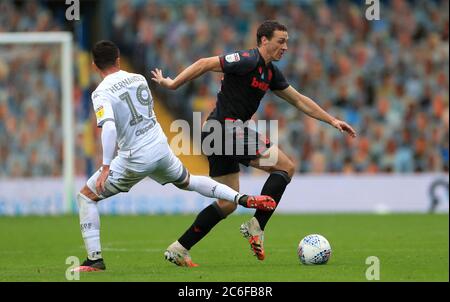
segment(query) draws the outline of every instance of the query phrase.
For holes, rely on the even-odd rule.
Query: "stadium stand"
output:
[[[217,55],[239,49],[255,47],[255,28],[264,19],[277,19],[288,26],[290,37],[288,55],[278,64],[292,84],[332,113],[350,122],[360,134],[356,140],[344,139],[332,128],[322,126],[269,94],[255,119],[278,119],[280,128],[280,144],[297,164],[297,171],[303,173],[341,172],[352,173],[448,171],[448,86],[449,82],[448,63],[448,1],[410,1],[396,0],[384,4],[381,21],[367,21],[364,17],[364,10],[358,1],[198,1],[183,5],[176,1],[162,2],[146,1],[118,1],[113,20],[114,36],[119,38],[142,73],[156,67],[162,68],[167,75],[174,76],[183,68],[200,57]],[[159,90],[170,109],[189,120],[193,110],[208,114],[214,106],[215,96],[220,84],[220,75],[210,74],[174,93]]]
[[[117,42],[135,70],[149,76],[149,71],[157,67],[163,69],[166,75],[173,76],[200,57],[217,55],[238,49],[255,47],[255,28],[263,19],[277,19],[288,26],[290,39],[288,55],[278,64],[293,86],[312,98],[331,113],[348,121],[360,133],[355,140],[342,138],[340,133],[307,117],[268,93],[254,119],[278,119],[280,130],[280,145],[295,162],[299,173],[346,173],[399,173],[448,171],[449,113],[449,90],[448,1],[392,1],[384,7],[380,21],[365,21],[363,8],[354,1],[172,1],[120,0],[107,2],[112,12],[110,38]],[[62,158],[61,134],[53,130],[60,120],[58,99],[59,79],[56,73],[58,62],[52,59],[52,49],[41,47],[31,53],[14,52],[14,57],[10,58],[0,52],[0,176],[22,177],[60,174]],[[152,87],[159,99],[176,118],[192,119],[192,111],[201,111],[204,119],[214,106],[216,93],[220,87],[220,75],[211,73],[174,92]],[[45,2],[26,1],[19,9],[16,2],[4,0],[0,4],[0,31],[45,31],[62,29],[54,12],[45,6]],[[96,140],[98,133],[92,132],[94,117],[83,99],[83,88],[77,80],[74,99],[77,118],[77,175],[90,174],[99,161]],[[18,70],[31,67],[46,71],[38,76],[32,72],[19,76]],[[8,88],[15,82],[21,82],[26,89],[15,92]],[[31,123],[36,133],[29,133],[23,123]]]

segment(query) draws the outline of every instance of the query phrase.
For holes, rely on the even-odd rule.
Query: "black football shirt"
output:
[[[217,102],[216,107],[207,119],[214,119],[222,122],[226,119],[239,119],[245,122],[251,118],[258,108],[261,100],[268,89],[273,90],[285,90],[289,85],[281,72],[276,66],[271,63],[266,65],[257,48],[233,53],[220,56],[220,62],[224,76],[222,82],[221,89],[217,95]]]

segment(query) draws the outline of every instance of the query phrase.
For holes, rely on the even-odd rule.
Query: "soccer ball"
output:
[[[332,250],[330,245],[327,239],[321,235],[317,234],[310,234],[305,237],[300,241],[297,252],[300,261],[304,264],[323,264],[327,263],[331,255]]]

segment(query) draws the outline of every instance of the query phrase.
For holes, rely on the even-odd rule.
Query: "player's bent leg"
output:
[[[250,165],[270,173],[270,175],[263,187],[260,195],[268,195],[272,197],[278,205],[284,192],[286,187],[294,173],[295,170],[292,161],[280,150],[276,146],[272,146],[262,157],[250,162]],[[241,234],[249,241],[250,247],[254,254],[259,260],[265,260],[264,239],[264,229],[267,223],[274,211],[263,211],[257,210],[253,218],[249,221],[242,224],[240,230]],[[274,157],[270,152],[275,153],[277,160],[274,165],[268,166],[262,163],[265,157]]]
[[[272,197],[278,205],[287,186],[290,182],[295,170],[294,163],[280,150],[276,146],[272,146],[268,151],[277,154],[277,160],[273,166],[266,166],[261,164],[262,159],[261,158],[251,161],[250,165],[254,167],[270,173],[270,174],[261,191],[261,195],[268,195]],[[255,211],[255,217],[258,221],[261,228],[263,230],[274,211],[269,211],[265,212],[261,211]],[[266,154],[263,157],[270,155]]]
[[[110,172],[105,184],[105,191],[100,194],[96,191],[95,185],[101,171],[100,169],[90,177],[85,185],[77,196],[77,200],[79,211],[80,227],[87,254],[87,258],[80,267],[73,269],[77,271],[88,272],[106,270],[101,251],[100,236],[100,218],[97,206],[97,202],[121,192],[126,192],[135,184],[141,180],[144,176],[133,173],[129,175],[122,173],[125,171],[124,164],[120,158],[116,157],[111,163]]]
[[[236,208],[236,204],[227,201],[223,201],[224,207],[222,209],[219,205],[220,201],[218,202],[214,202],[200,212],[193,223],[178,240],[168,247],[165,253],[165,258],[174,263],[181,266],[189,266],[184,264],[189,262],[181,260],[187,256],[189,250],[209,233],[210,230]],[[238,174],[234,172],[233,176],[229,177],[227,185],[235,190],[239,188],[239,181]],[[230,186],[230,181],[232,182]]]

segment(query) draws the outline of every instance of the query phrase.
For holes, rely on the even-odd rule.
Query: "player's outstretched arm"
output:
[[[222,70],[220,63],[219,56],[204,58],[200,59],[182,71],[174,80],[169,77],[164,77],[161,70],[157,68],[151,71],[153,76],[152,80],[160,85],[169,89],[175,90],[176,89],[185,83],[194,79],[209,71],[221,72]]]
[[[314,118],[322,121],[328,123],[342,132],[347,132],[351,137],[356,137],[356,133],[354,129],[349,125],[345,122],[337,119],[333,117],[320,107],[318,104],[308,97],[301,94],[291,86],[290,86],[285,89],[273,91],[276,95],[290,103],[294,106],[301,111]]]

